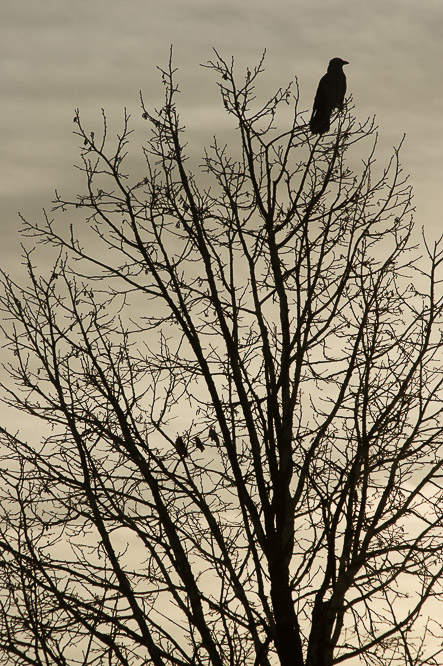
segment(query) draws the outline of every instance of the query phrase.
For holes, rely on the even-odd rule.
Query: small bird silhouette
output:
[[[313,134],[323,134],[329,131],[332,111],[336,108],[342,109],[346,90],[346,77],[343,70],[343,66],[350,63],[340,58],[333,58],[329,63],[327,72],[321,79],[319,83],[314,101],[312,114],[310,121],[310,129]]]
[[[211,427],[209,430],[209,438],[218,446],[220,446],[220,440],[218,435],[215,430]]]
[[[187,457],[188,453],[186,444],[181,436],[178,436],[175,441],[175,447],[178,454],[182,457]]]
[[[196,446],[200,451],[204,451],[204,447],[205,448],[202,442],[199,437],[195,437],[194,440]]]

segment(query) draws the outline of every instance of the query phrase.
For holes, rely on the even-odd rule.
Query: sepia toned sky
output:
[[[79,107],[83,123],[92,129],[99,121],[102,106],[110,117],[110,133],[120,131],[124,106],[133,114],[136,137],[131,150],[139,151],[144,138],[138,96],[141,89],[148,105],[159,105],[163,91],[156,65],[166,65],[172,43],[186,122],[194,146],[200,154],[209,131],[223,135],[223,115],[213,74],[199,65],[211,59],[213,46],[226,58],[234,57],[240,72],[245,65],[255,66],[263,50],[267,50],[264,92],[280,87],[297,75],[301,93],[301,109],[310,109],[317,84],[331,57],[339,56],[350,62],[345,71],[359,121],[376,114],[379,127],[378,160],[383,163],[406,132],[402,163],[414,186],[417,224],[433,238],[440,234],[443,187],[443,5],[440,0],[336,0],[117,0],[16,0],[2,3],[0,14],[0,195],[2,266],[14,266],[19,248],[17,210],[29,217],[40,216],[43,205],[48,208],[55,188],[64,192],[75,185],[73,165],[76,161],[78,140],[73,134],[73,110]]]
[[[185,120],[196,152],[203,153],[203,144],[213,132],[222,137],[226,125],[213,73],[199,66],[212,58],[214,46],[225,59],[234,58],[240,73],[244,67],[255,65],[266,48],[263,93],[285,85],[296,76],[300,87],[300,108],[310,110],[318,82],[331,58],[338,56],[349,61],[346,71],[358,121],[376,115],[379,128],[377,160],[383,165],[406,133],[402,154],[403,171],[410,173],[415,194],[416,224],[433,240],[443,233],[443,0],[238,0],[3,0],[0,9],[0,259],[2,268],[13,272],[20,260],[19,211],[27,218],[39,218],[43,207],[50,209],[54,191],[75,192],[78,177],[72,165],[78,161],[78,138],[74,136],[74,109],[79,108],[84,126],[99,127],[102,106],[109,117],[111,134],[120,132],[124,106],[132,115],[135,134],[131,150],[140,151],[147,129],[141,118],[139,93],[142,89],[147,106],[160,106],[163,92],[157,65],[166,66],[172,43]]]

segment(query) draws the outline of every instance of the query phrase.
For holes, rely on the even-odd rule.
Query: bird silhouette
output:
[[[323,134],[329,131],[332,111],[336,108],[342,109],[346,90],[346,77],[343,70],[343,66],[350,63],[340,58],[333,58],[330,62],[326,73],[320,80],[314,101],[312,114],[310,121],[310,129],[313,134]]]
[[[209,438],[218,446],[220,446],[220,442],[219,437],[215,430],[211,427],[209,430]]]
[[[177,452],[180,456],[184,458],[188,455],[187,447],[182,437],[178,436],[175,441],[175,447]]]
[[[199,437],[195,437],[194,440],[196,446],[200,451],[204,451],[204,446],[202,442]]]

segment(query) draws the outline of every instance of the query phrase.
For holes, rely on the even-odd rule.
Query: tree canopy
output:
[[[442,437],[442,247],[414,237],[412,195],[396,149],[386,169],[374,168],[377,130],[374,121],[358,122],[350,98],[332,118],[330,133],[314,137],[299,106],[298,90],[280,89],[261,104],[256,87],[264,62],[237,78],[233,64],[217,55],[208,65],[216,75],[225,111],[234,121],[238,142],[233,151],[216,137],[203,153],[198,170],[192,170],[176,101],[178,92],[172,61],[160,74],[166,91],[163,105],[156,110],[140,101],[149,132],[143,146],[145,176],[134,183],[126,170],[131,130],[128,115],[116,143],[109,139],[105,113],[101,137],[87,131],[78,111],[75,116],[85,187],[73,201],[57,194],[52,213],[41,222],[24,219],[26,281],[4,274],[1,300],[8,357],[2,384],[4,404],[32,417],[34,436],[1,427],[0,664],[142,664],[186,666],[329,666],[340,663],[437,665],[441,659],[441,623],[433,610],[442,595],[441,441]],[[38,259],[40,243],[55,256],[52,267]]]

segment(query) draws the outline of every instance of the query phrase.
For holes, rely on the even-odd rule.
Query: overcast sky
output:
[[[376,114],[380,130],[378,161],[385,159],[406,132],[402,163],[414,183],[417,225],[424,225],[433,238],[440,232],[443,176],[443,94],[442,75],[443,53],[443,3],[439,0],[337,0],[67,0],[16,0],[2,3],[0,19],[1,103],[0,182],[3,266],[13,262],[18,245],[16,233],[18,209],[28,217],[39,216],[42,207],[49,204],[55,188],[66,191],[74,176],[72,165],[77,161],[77,140],[73,135],[73,110],[79,106],[85,125],[97,125],[100,107],[104,107],[114,122],[110,131],[119,131],[123,106],[134,114],[135,127],[141,126],[138,93],[141,88],[148,103],[159,104],[162,92],[156,65],[166,64],[170,44],[174,45],[174,57],[192,141],[199,142],[199,129],[224,132],[213,75],[198,65],[211,58],[213,46],[226,58],[234,57],[239,66],[255,64],[266,47],[267,51],[265,86],[278,87],[297,75],[301,90],[301,107],[309,109],[318,83],[331,57],[339,56],[347,60],[348,91],[353,94],[358,119]]]
[[[357,118],[362,121],[376,114],[379,127],[378,161],[384,162],[406,132],[402,161],[404,170],[411,174],[417,208],[416,223],[433,239],[442,233],[443,161],[443,0],[230,0],[2,0],[0,12],[0,207],[2,240],[0,247],[2,266],[12,269],[19,260],[18,210],[29,218],[40,216],[42,207],[49,207],[55,188],[63,192],[73,187],[78,140],[72,133],[74,109],[79,107],[85,126],[97,126],[103,106],[111,120],[111,131],[118,132],[124,106],[132,113],[140,141],[131,145],[138,151],[146,126],[140,118],[139,92],[141,88],[148,106],[160,105],[163,91],[156,65],[165,65],[172,43],[187,124],[195,144],[210,131],[223,136],[223,110],[219,104],[214,75],[199,66],[211,58],[213,46],[226,58],[234,57],[239,67],[256,64],[263,50],[267,49],[265,88],[281,87],[297,75],[301,93],[301,108],[310,109],[319,79],[325,72],[329,59],[338,56],[351,62],[346,69],[349,93],[353,95]]]

